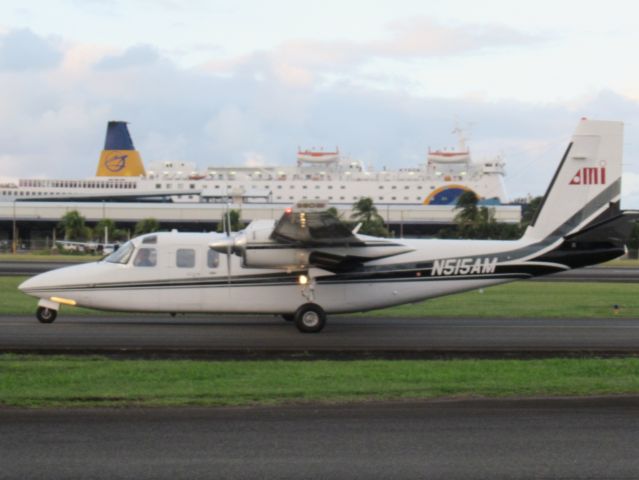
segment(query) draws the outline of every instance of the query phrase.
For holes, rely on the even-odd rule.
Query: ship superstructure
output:
[[[146,170],[134,147],[125,122],[113,121],[108,123],[105,147],[101,155],[96,177],[85,179],[24,179],[0,184],[0,199],[70,200],[116,200],[120,199],[159,200],[190,203],[199,202],[231,202],[235,204],[259,203],[288,205],[303,200],[327,200],[332,204],[352,204],[362,197],[371,197],[377,205],[454,205],[462,192],[472,190],[485,203],[505,203],[506,197],[503,184],[504,164],[500,158],[474,163],[462,137],[458,148],[451,150],[429,150],[425,163],[413,168],[376,171],[368,168],[361,162],[342,155],[338,150],[298,149],[296,165],[263,167],[231,166],[209,167],[202,171],[190,162],[170,161],[149,164]]]

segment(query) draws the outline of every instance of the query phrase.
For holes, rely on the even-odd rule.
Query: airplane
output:
[[[54,270],[30,278],[19,286],[20,291],[39,299],[36,315],[40,323],[54,322],[61,305],[75,305],[97,309],[142,312],[275,314],[295,323],[301,333],[317,333],[325,327],[327,314],[357,312],[393,306],[553,273],[608,261],[624,254],[626,241],[639,211],[620,211],[623,129],[622,122],[581,119],[532,222],[519,240],[386,239],[358,234],[329,213],[322,202],[307,201],[286,210],[278,221],[255,220],[243,231],[233,234],[163,232],[143,235],[129,241],[102,261]]]

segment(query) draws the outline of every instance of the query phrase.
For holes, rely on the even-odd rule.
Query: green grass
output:
[[[578,396],[590,395],[639,394],[639,359],[556,359],[515,361],[511,360],[385,361],[268,361],[114,360],[96,357],[76,358],[3,355],[0,359],[0,405],[36,407],[124,406],[235,405],[276,404],[294,402],[342,402],[374,400],[483,397]]]
[[[99,260],[103,255],[77,254],[52,254],[48,252],[26,253],[19,253],[15,254],[7,253],[0,253],[0,262],[6,261],[17,262],[49,262],[49,261],[53,262],[57,261],[62,262],[77,262],[79,263]]]
[[[639,286],[631,283],[551,282],[533,282],[521,281],[477,291],[473,291],[434,299],[423,302],[369,312],[362,315],[417,317],[429,316],[446,317],[548,317],[552,318],[589,317],[639,317]],[[0,277],[0,309],[3,314],[24,315],[33,314],[37,303],[36,299],[25,295],[18,291],[17,286],[27,277]],[[95,314],[92,310],[62,306],[61,315],[83,315],[88,313]],[[616,315],[612,307],[615,303],[621,307]]]

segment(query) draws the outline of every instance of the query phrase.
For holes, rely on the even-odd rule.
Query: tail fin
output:
[[[140,156],[138,152],[134,147],[128,130],[127,123],[122,121],[109,121],[108,123],[104,149],[101,154],[96,174],[96,176],[136,176],[145,175],[145,170]]]
[[[621,186],[623,140],[623,123],[610,121],[598,121],[582,119],[578,125],[571,141],[544,197],[543,201],[533,221],[526,232],[525,237],[534,240],[541,240],[550,237],[561,237],[578,232],[595,219],[606,213],[609,208],[618,209]]]

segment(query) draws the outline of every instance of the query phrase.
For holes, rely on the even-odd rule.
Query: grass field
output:
[[[554,318],[569,317],[639,317],[639,287],[635,284],[626,283],[546,282],[534,282],[520,281],[479,291],[472,291],[460,294],[438,298],[415,304],[410,304],[366,313],[365,315],[418,317],[423,316],[452,317],[549,317]],[[0,309],[2,313],[18,315],[33,314],[37,303],[36,299],[25,295],[18,291],[16,286],[27,277],[0,277]],[[95,311],[79,308],[63,307],[60,315],[80,315]],[[616,304],[620,306],[619,312],[615,314],[612,307]]]
[[[112,360],[96,357],[78,358],[1,355],[0,360],[0,405],[36,407],[126,406],[231,405],[275,404],[293,402],[338,402],[401,399],[534,396],[569,396],[631,394],[639,393],[639,359],[556,359],[517,361],[509,360],[389,361],[266,361]]]

